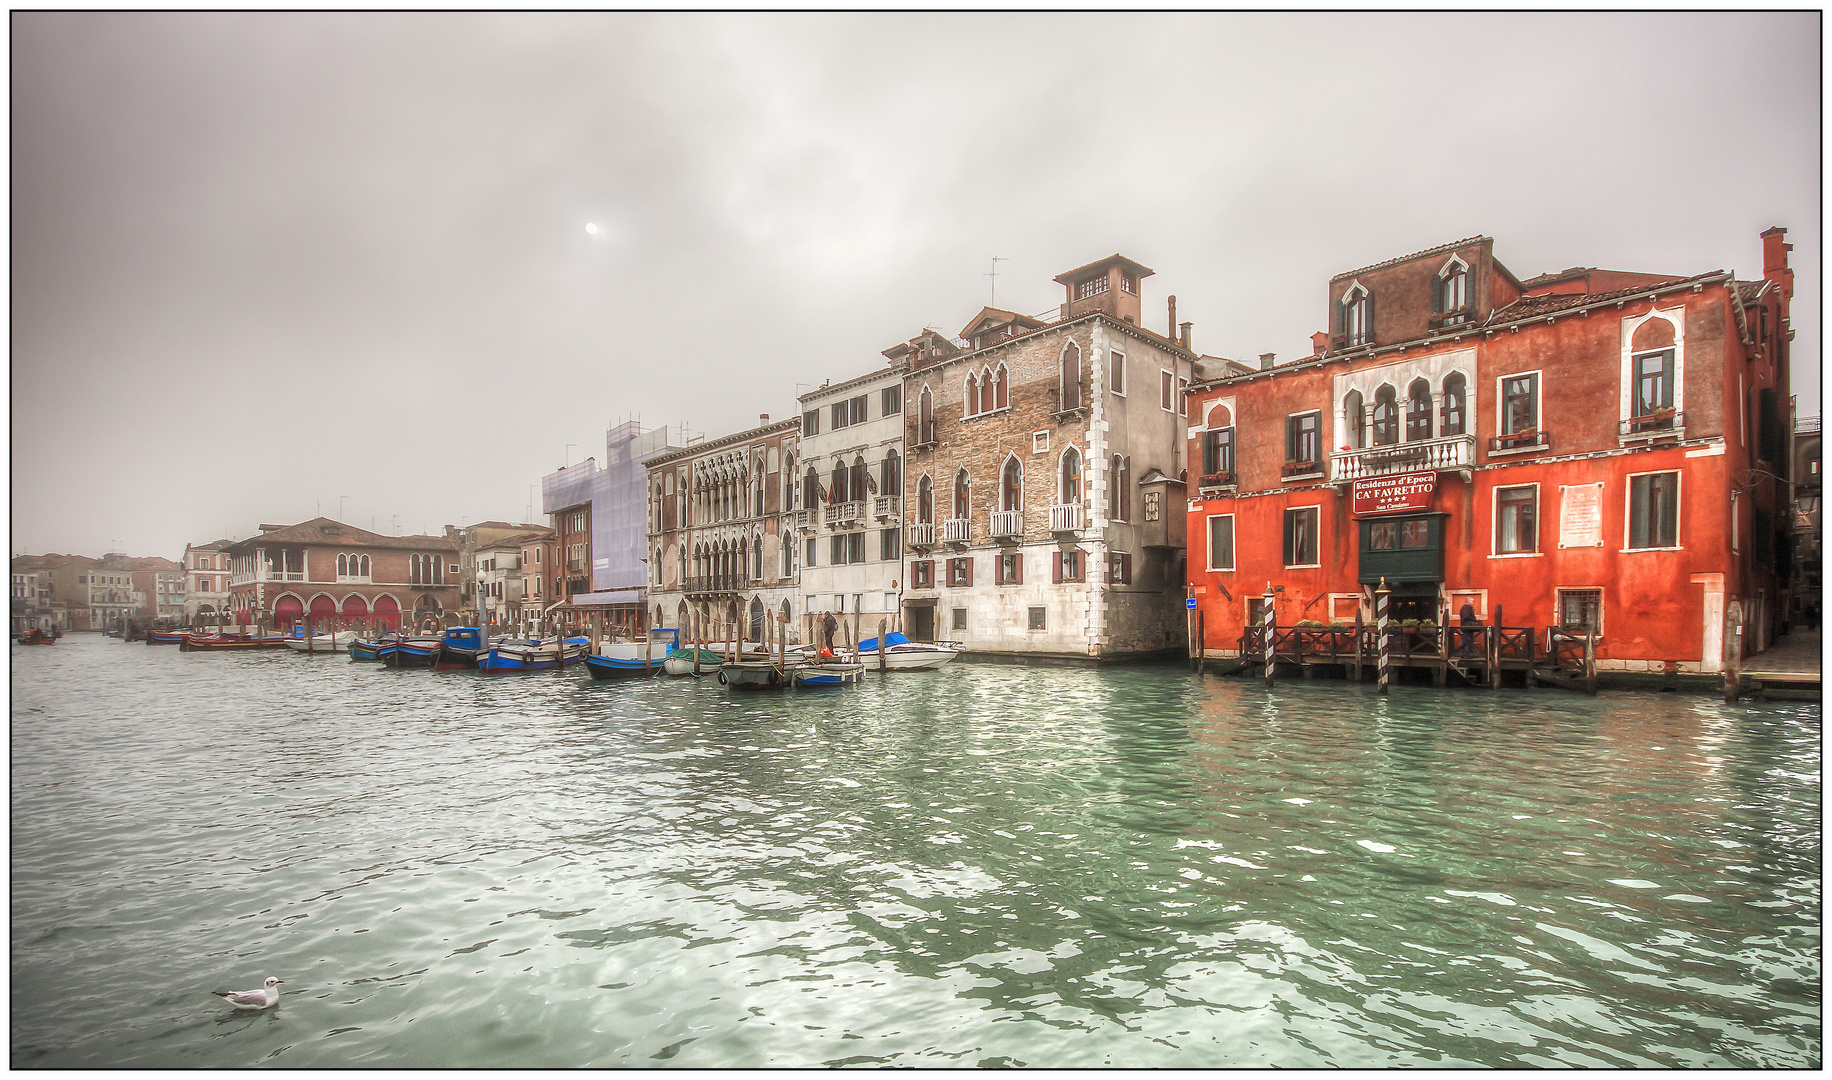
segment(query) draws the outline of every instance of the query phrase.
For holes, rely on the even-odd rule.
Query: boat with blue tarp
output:
[[[587,669],[593,679],[604,680],[651,675],[662,668],[666,658],[676,652],[679,642],[679,628],[651,628],[645,641],[602,643],[597,651],[583,658]],[[716,657],[711,662],[719,663]]]

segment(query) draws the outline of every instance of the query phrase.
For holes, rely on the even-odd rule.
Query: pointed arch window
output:
[[[340,552],[337,557],[337,577],[344,577],[349,576],[348,562],[349,556]]]
[[[895,448],[888,448],[883,460],[882,469],[880,494],[885,496],[898,495],[901,490],[901,462]]]
[[[1398,440],[1399,429],[1398,418],[1397,392],[1391,384],[1383,384],[1376,392],[1372,418],[1372,431],[1374,445],[1394,445]]]
[[[764,549],[762,536],[754,536],[752,542],[752,569],[751,576],[753,580],[761,580],[764,575]]]
[[[1466,431],[1465,406],[1466,390],[1466,378],[1461,372],[1453,372],[1446,376],[1442,385],[1442,397],[1440,435],[1445,436],[1463,435]]]
[[[784,454],[784,460],[781,474],[783,487],[782,494],[782,510],[786,512],[795,508],[796,485],[795,480],[796,465],[793,452]]]
[[[917,445],[930,444],[936,441],[933,413],[933,397],[929,388],[925,385],[919,394],[918,409]]]
[[[1354,449],[1364,448],[1367,444],[1366,418],[1363,395],[1357,390],[1351,390],[1344,399],[1344,417],[1347,441],[1349,446]]]
[[[806,471],[803,482],[802,507],[810,509],[818,507],[820,503],[820,484],[818,474],[814,466],[810,464]]]
[[[850,497],[849,480],[849,471],[843,461],[836,460],[830,476],[829,502],[838,503],[849,501]]]
[[[1071,340],[1061,355],[1059,378],[1059,411],[1067,412],[1081,407],[1081,355],[1079,346]]]
[[[965,519],[969,517],[970,495],[970,484],[967,470],[963,468],[958,471],[955,479],[953,505],[953,517],[957,519]]]
[[[1371,339],[1372,309],[1372,299],[1366,288],[1357,282],[1345,293],[1340,306],[1340,326],[1344,347],[1354,347],[1368,344]]]
[[[1467,309],[1469,305],[1469,277],[1467,265],[1458,256],[1453,256],[1444,265],[1434,283],[1434,299],[1433,314],[1438,325],[1452,325],[1466,321],[1468,317]]]
[[[995,375],[990,371],[982,373],[980,380],[980,413],[989,413],[998,407],[995,400]]]
[[[1001,472],[1000,489],[1000,510],[1005,511],[1016,511],[1021,508],[1022,486],[1022,468],[1017,457],[1008,457]]]
[[[1066,448],[1061,458],[1060,481],[1060,502],[1065,505],[1079,503],[1083,494],[1081,457],[1074,445]]]
[[[963,393],[963,417],[971,417],[979,414],[980,384],[978,377],[970,373],[966,378]]]
[[[1417,378],[1411,384],[1408,391],[1405,441],[1410,442],[1428,440],[1433,437],[1433,422],[1430,384],[1425,378]]]
[[[923,475],[920,480],[918,487],[917,514],[917,522],[925,524],[934,524],[934,497],[933,482],[929,476]]]
[[[1008,407],[1009,403],[1008,394],[1008,378],[1006,366],[1001,362],[994,374],[994,408],[1002,409]]]
[[[850,470],[849,483],[850,496],[852,500],[859,501],[866,500],[869,496],[868,471],[865,461],[861,455],[857,455]]]

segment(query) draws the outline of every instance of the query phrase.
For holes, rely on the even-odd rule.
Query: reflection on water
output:
[[[1818,707],[1669,696],[1398,689],[1387,699],[1342,683],[1261,686],[1159,669],[1102,672],[957,665],[831,691],[740,698],[706,679],[598,685],[570,672],[503,678],[390,671],[320,656],[191,654],[78,636],[13,655],[13,1064],[17,1066],[1106,1065],[1381,1065],[1818,1066],[1820,1053]],[[230,1015],[207,992],[255,985],[268,973],[288,980],[276,1011]]]

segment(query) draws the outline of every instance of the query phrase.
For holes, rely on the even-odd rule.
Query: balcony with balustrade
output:
[[[825,522],[829,528],[844,528],[856,525],[864,514],[864,505],[863,501],[851,500],[853,501],[838,502],[828,505],[825,512]]]
[[[1076,503],[1052,505],[1049,510],[1050,522],[1050,532],[1055,533],[1078,533],[1086,528],[1086,509],[1082,503]]]
[[[919,522],[909,524],[907,528],[907,543],[912,549],[923,550],[934,547],[936,541],[935,534],[935,525],[931,522]]]
[[[795,530],[803,532],[817,531],[820,523],[820,508],[808,508],[795,511]]]
[[[879,495],[873,499],[873,517],[878,520],[900,519],[903,512],[902,508],[901,495]]]
[[[1332,482],[1342,482],[1419,471],[1470,469],[1474,463],[1475,437],[1470,435],[1454,435],[1410,442],[1379,445],[1338,452],[1330,455]]]
[[[942,541],[946,543],[965,544],[971,541],[970,520],[965,518],[955,518],[942,521]]]
[[[1015,510],[991,512],[989,533],[996,540],[1015,540],[1021,538],[1023,529],[1022,512]]]

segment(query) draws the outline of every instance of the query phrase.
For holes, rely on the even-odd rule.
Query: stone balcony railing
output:
[[[800,531],[815,531],[819,526],[820,509],[802,509],[795,512],[795,528]]]
[[[992,511],[990,515],[990,535],[995,538],[1016,537],[1022,534],[1022,512],[1014,511]]]
[[[935,525],[931,522],[910,523],[907,528],[908,543],[911,548],[924,549],[933,547],[935,543]]]
[[[1474,464],[1475,437],[1470,435],[1456,435],[1425,440],[1368,447],[1330,454],[1331,478],[1337,482],[1426,470],[1443,470],[1469,468]]]
[[[970,520],[965,518],[955,518],[942,521],[942,541],[949,543],[966,543],[970,541]]]
[[[898,518],[902,516],[901,495],[881,495],[875,497],[873,501],[873,517],[880,520]]]
[[[856,523],[864,513],[864,503],[860,501],[835,502],[826,507],[825,520],[828,527],[842,527]]]
[[[1050,509],[1050,532],[1057,533],[1079,532],[1086,528],[1086,510],[1082,503],[1076,503],[1052,505]]]

